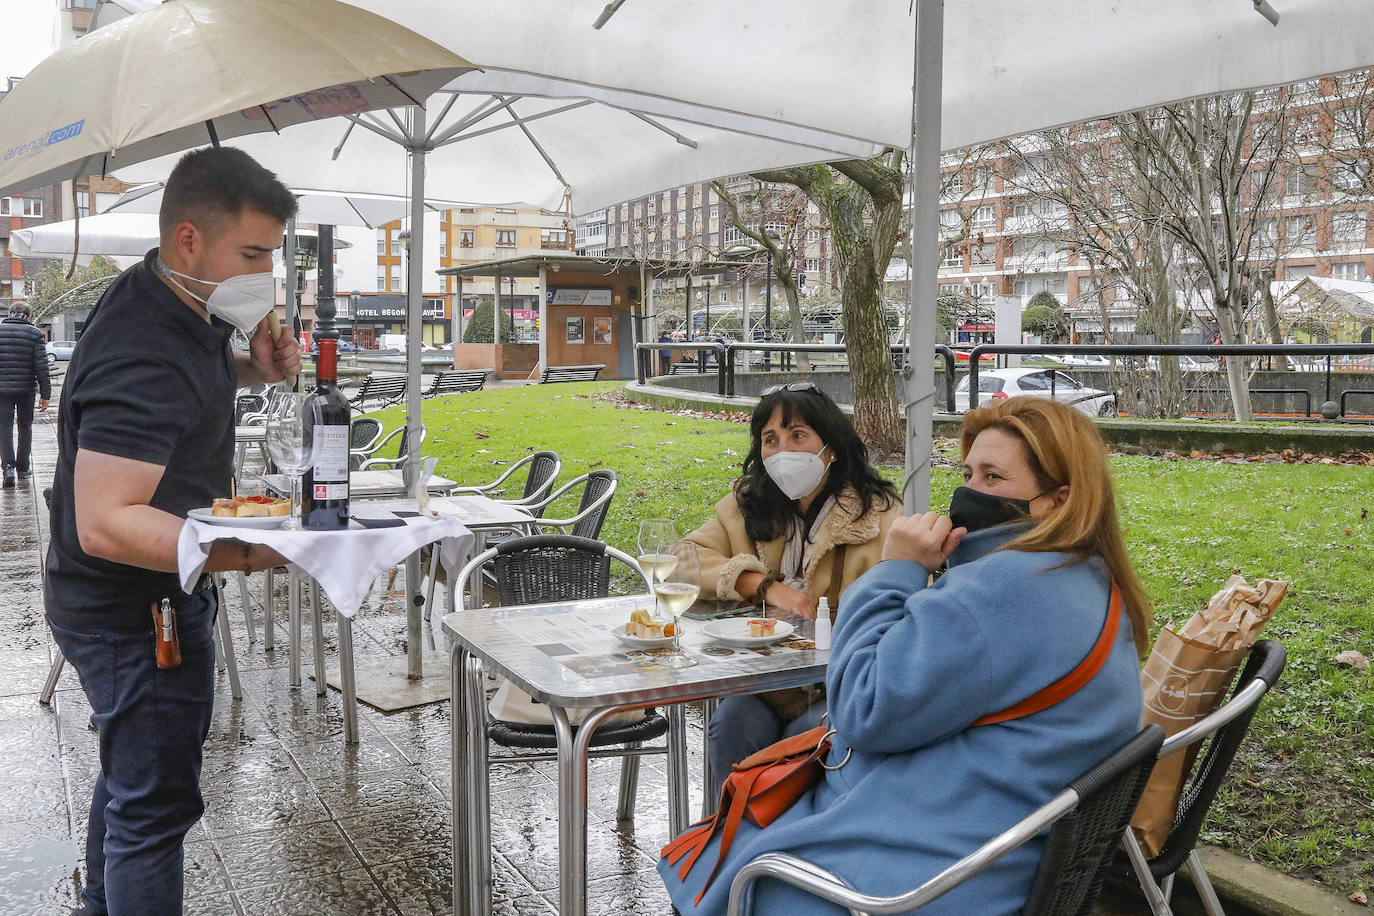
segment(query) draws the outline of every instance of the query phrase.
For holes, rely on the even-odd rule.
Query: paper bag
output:
[[[1159,724],[1168,736],[1176,734],[1212,712],[1220,705],[1240,665],[1249,655],[1250,647],[1222,649],[1179,636],[1166,626],[1161,632],[1142,671],[1144,706],[1143,724]],[[1131,823],[1148,859],[1157,855],[1172,828],[1180,796],[1200,744],[1194,744],[1183,751],[1162,759],[1156,764]]]
[[[491,716],[498,720],[522,725],[553,726],[552,713],[547,705],[534,699],[505,679],[501,679],[500,686],[490,701],[488,709]],[[602,722],[602,727],[614,727],[633,724],[643,719],[646,714],[645,710],[635,709],[613,714]],[[570,723],[574,726],[582,725],[591,709],[568,708],[567,712]]]

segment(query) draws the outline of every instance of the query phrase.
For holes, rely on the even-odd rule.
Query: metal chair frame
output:
[[[473,576],[480,576],[484,565],[501,553],[509,553],[540,546],[571,546],[599,552],[630,567],[644,584],[646,596],[650,594],[651,585],[634,557],[598,541],[566,535],[535,535],[510,540],[497,547],[490,548],[471,558],[455,578],[459,595],[464,594]],[[639,741],[627,742],[618,747],[604,747],[614,741],[592,738],[593,743],[603,745],[588,752],[589,757],[622,757],[622,767],[616,819],[627,822],[633,820],[640,757],[646,754],[668,754],[669,747],[642,747]],[[521,753],[489,757],[489,764],[557,761],[557,753]],[[539,727],[505,723],[508,729],[533,733],[537,730],[541,739],[544,731]],[[548,726],[547,745],[542,740],[537,744],[521,745],[556,747],[553,726]],[[629,726],[609,726],[604,729],[611,734]],[[489,728],[495,721],[489,715],[485,717]]]
[[[508,504],[527,507],[539,502],[547,496],[559,474],[562,466],[561,458],[554,451],[540,450],[524,457],[513,464],[495,480],[487,484],[457,487],[450,491],[451,495],[473,494],[487,496],[498,488],[522,467],[535,464],[541,457],[552,461],[552,471],[545,480],[534,476],[527,477],[523,494],[519,499],[502,499],[497,501]],[[537,469],[531,466],[530,475],[534,475]]]
[[[560,533],[594,539],[598,538],[610,503],[618,487],[618,480],[614,472],[606,469],[599,469],[575,478],[544,499],[526,506],[535,514],[535,521],[530,524],[531,529],[554,528]],[[549,519],[542,517],[542,512],[580,485],[584,486],[584,495],[576,514],[566,519]],[[588,500],[592,480],[609,479],[609,487],[602,493]]]
[[[1183,792],[1171,833],[1154,859],[1147,859],[1131,827],[1124,831],[1123,846],[1153,916],[1173,916],[1170,902],[1177,870],[1185,863],[1208,916],[1224,916],[1222,905],[1195,847],[1203,822],[1264,695],[1276,684],[1286,664],[1286,650],[1274,640],[1260,640],[1254,645],[1229,700],[1201,720],[1167,739],[1159,751],[1159,760],[1211,738],[1206,753],[1193,768],[1191,780]]]
[[[368,416],[354,417],[350,424],[350,435],[349,458],[350,469],[357,469],[363,462],[373,455],[380,446],[383,430],[381,422],[374,417]],[[370,427],[374,429],[373,434],[363,443],[356,445],[354,441],[358,431]]]
[[[365,455],[370,456],[381,450],[394,438],[399,435],[402,437],[398,454],[393,458],[364,457],[360,451],[358,455],[363,459],[357,470],[369,470],[375,468],[383,468],[396,469],[407,461],[410,444],[406,435],[409,427],[401,426],[376,442],[371,449]],[[419,437],[419,446],[422,446],[427,434],[427,430],[421,426]],[[350,458],[354,457],[351,452]]]
[[[1129,820],[1163,740],[1163,729],[1150,724],[1114,753],[1084,773],[1043,806],[911,891],[891,897],[860,893],[833,872],[786,853],[765,853],[745,864],[731,883],[728,916],[742,916],[751,912],[753,887],[760,878],[772,878],[860,914],[902,914],[933,902],[1050,828],[1050,836],[1024,912],[1037,914],[1060,913],[1077,915],[1089,913],[1116,843],[1100,844],[1098,867],[1068,878],[1063,848],[1078,842],[1078,822],[1098,813],[1093,809],[1110,802],[1122,828]],[[1060,909],[1048,910],[1041,899],[1048,893],[1065,891],[1067,885],[1077,885],[1076,900]],[[1124,795],[1112,791],[1128,783],[1131,790]]]

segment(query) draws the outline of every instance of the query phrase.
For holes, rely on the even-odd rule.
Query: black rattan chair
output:
[[[358,470],[364,461],[372,455],[379,446],[383,428],[381,422],[374,417],[362,416],[353,419],[350,424],[349,461],[349,470]]]
[[[894,897],[878,897],[856,891],[836,875],[802,859],[779,853],[763,854],[745,865],[732,881],[728,913],[733,916],[750,912],[753,884],[761,878],[777,879],[851,910],[874,914],[904,913],[929,904],[1050,828],[1049,837],[1023,913],[1029,916],[1085,916],[1091,912],[1116,845],[1142,793],[1163,738],[1163,729],[1150,724],[1120,749],[1073,781],[1066,789],[1035,812],[913,890]]]
[[[498,498],[492,495],[500,490],[502,485],[522,467],[529,467],[522,494],[518,499],[505,499],[500,501],[521,506],[529,506],[542,500],[550,491],[556,478],[561,470],[561,460],[557,453],[545,450],[535,452],[526,456],[513,464],[495,480],[488,484],[459,487],[449,491],[454,495],[475,494]]]
[[[403,425],[372,444],[366,451],[358,453],[361,460],[357,468],[359,470],[367,470],[375,468],[384,468],[397,469],[406,463],[409,449],[409,427]],[[394,458],[372,457],[384,448],[391,440],[399,435],[398,452]],[[420,445],[424,443],[427,433],[426,427],[421,426],[419,435]],[[350,453],[350,469],[352,469],[352,460],[354,456]]]
[[[567,535],[538,535],[514,538],[471,559],[457,578],[460,595],[488,561],[492,563],[499,605],[510,606],[605,597],[609,594],[611,558],[618,560],[632,568],[648,590],[649,586],[634,558],[599,541]],[[633,820],[633,805],[637,788],[639,752],[642,743],[666,734],[670,726],[665,716],[653,709],[646,709],[643,718],[626,724],[607,723],[598,728],[589,742],[592,748],[607,749],[615,746],[636,752],[626,756],[614,750],[592,751],[592,756],[623,756],[617,819],[624,821]],[[497,744],[514,749],[551,751],[557,747],[554,726],[507,722],[493,718],[488,720],[488,737]],[[556,760],[555,753],[492,756],[490,763]]]
[[[542,529],[555,529],[561,533],[594,540],[598,538],[608,512],[610,503],[618,485],[615,472],[605,469],[599,469],[574,479],[544,499],[527,507],[539,520],[530,527]],[[552,505],[581,485],[583,490],[577,512],[569,518],[559,519],[549,519],[543,516],[547,507]]]
[[[1172,829],[1156,857],[1147,860],[1133,832],[1127,828],[1123,842],[1132,872],[1140,884],[1152,913],[1158,916],[1173,914],[1169,903],[1177,870],[1186,863],[1197,892],[1209,916],[1224,916],[1224,911],[1195,848],[1204,821],[1263,697],[1277,682],[1286,665],[1286,652],[1281,644],[1269,639],[1256,642],[1228,701],[1210,715],[1166,740],[1158,755],[1160,759],[1211,739],[1182,793]]]

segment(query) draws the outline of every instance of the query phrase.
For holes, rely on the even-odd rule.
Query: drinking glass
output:
[[[300,517],[300,477],[311,464],[313,423],[308,422],[307,413],[312,407],[309,402],[310,394],[278,391],[271,396],[268,407],[267,446],[269,454],[279,470],[291,479],[290,517],[281,526],[286,529],[297,530],[301,528]]]
[[[672,616],[674,625],[674,639],[672,652],[659,661],[667,667],[680,668],[696,665],[697,661],[688,656],[682,649],[680,643],[681,626],[680,615],[696,601],[700,591],[700,564],[696,543],[684,540],[677,540],[670,543],[667,552],[677,560],[668,571],[661,576],[654,586],[657,601],[656,606],[661,605]]]
[[[677,536],[677,528],[673,521],[665,519],[646,519],[640,522],[638,537],[638,563],[652,586],[670,573],[677,562],[677,558],[667,551]],[[659,611],[656,596],[654,615],[655,619],[662,619]]]

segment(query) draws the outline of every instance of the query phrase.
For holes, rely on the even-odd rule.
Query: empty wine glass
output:
[[[637,559],[641,569],[649,580],[651,587],[666,576],[676,564],[676,557],[669,553],[668,549],[677,536],[676,524],[671,520],[663,519],[646,519],[640,522],[638,537],[638,554]],[[661,619],[656,598],[654,615],[655,619]]]
[[[278,390],[271,397],[268,407],[267,446],[270,456],[280,471],[290,478],[290,517],[283,523],[282,528],[297,530],[301,528],[299,517],[300,507],[300,477],[310,465],[312,455],[311,444],[313,423],[308,422],[307,411],[311,410],[309,394]]]
[[[672,652],[659,660],[666,667],[681,668],[696,665],[697,661],[683,652],[680,643],[681,626],[680,615],[696,601],[700,591],[700,566],[697,546],[691,541],[677,540],[670,543],[667,551],[676,561],[671,567],[653,586],[658,603],[674,618],[674,639]]]

